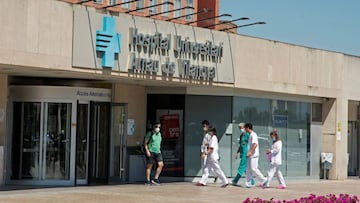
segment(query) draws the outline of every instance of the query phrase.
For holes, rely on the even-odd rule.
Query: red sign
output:
[[[162,137],[165,138],[178,138],[180,135],[179,114],[171,114],[169,115],[165,115],[161,116],[162,131]]]

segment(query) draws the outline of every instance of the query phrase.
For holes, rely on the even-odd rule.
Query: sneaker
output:
[[[158,179],[154,179],[150,182],[153,184],[159,186],[160,185],[160,181]]]
[[[145,185],[147,186],[151,186],[152,185],[151,181],[145,181]]]
[[[256,186],[258,187],[263,187],[263,184],[261,183]]]
[[[221,188],[225,188],[230,184],[228,183],[221,185]]]
[[[263,184],[262,182],[262,188],[265,189],[267,187],[268,183],[267,179]]]
[[[218,179],[218,177],[214,177],[214,183],[216,183]]]
[[[279,189],[286,189],[286,187],[281,185],[280,185],[275,188]]]
[[[255,181],[252,177],[251,181],[251,185],[255,186]]]
[[[245,188],[251,188],[255,186],[252,185],[248,185],[250,184],[245,183]]]
[[[237,183],[233,181],[230,183],[234,186],[237,186]]]
[[[197,185],[195,186],[207,186],[204,184],[199,182],[195,184]]]

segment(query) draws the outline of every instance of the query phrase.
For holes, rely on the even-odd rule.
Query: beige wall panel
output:
[[[323,134],[330,134],[335,136],[336,132],[336,100],[334,99],[323,100],[323,126],[322,131],[323,129]]]
[[[128,146],[136,146],[138,142],[142,142],[143,138],[145,134],[146,126],[146,98],[145,87],[141,86],[127,85],[120,84],[116,84],[114,94],[114,101],[112,102],[119,103],[128,103],[128,119],[135,119],[135,129],[134,136],[127,136],[127,142]]]
[[[235,68],[236,87],[262,90],[297,94],[336,97],[337,92],[332,90],[337,90],[341,88],[342,84],[343,70],[343,55],[338,53],[331,52],[309,48],[296,46],[288,44],[255,38],[240,36],[235,39],[236,45],[236,51],[234,60]]]
[[[8,53],[8,57],[0,57],[0,63],[6,64],[38,67],[51,68],[60,68],[64,69],[71,68],[72,46],[72,27],[73,17],[71,5],[60,1],[36,0],[15,0],[11,1],[0,1],[0,31],[2,34],[2,39],[0,42],[0,53]]]
[[[303,47],[293,46],[291,46],[290,51],[290,58],[289,67],[290,73],[289,78],[291,82],[289,83],[295,84],[306,85],[307,83],[307,71],[308,73],[309,69],[307,66],[307,56],[308,56],[307,52],[303,51],[304,49]]]
[[[8,86],[8,80],[7,75],[3,74],[0,74],[0,185],[3,185],[4,181],[3,173],[4,169],[4,154],[4,148],[6,136],[6,106],[7,102]]]
[[[209,40],[214,42],[216,45],[223,44],[223,56],[219,61],[219,63],[210,63],[206,64],[209,66],[213,66],[215,65],[217,71],[216,75],[217,81],[221,82],[234,83],[234,68],[235,66],[234,62],[234,58],[231,53],[237,51],[233,49],[237,46],[233,45],[235,41],[229,36],[231,35],[226,35],[222,32],[210,32],[212,36]],[[195,30],[197,34],[197,38],[199,38],[199,36],[203,36],[203,32],[208,32],[208,29],[196,28]]]
[[[272,70],[272,77],[271,79],[269,78],[270,81],[279,82],[286,84],[293,84],[294,82],[290,80],[290,74],[291,76],[290,67],[290,61],[291,57],[290,52],[291,48],[289,45],[272,41],[268,41],[267,45],[266,45],[268,57],[269,61],[266,61],[267,65],[269,68],[268,69],[264,68],[264,71],[268,71]]]
[[[8,84],[7,75],[1,74],[0,75],[0,146],[3,146],[5,142],[6,128],[6,113],[7,95],[8,91],[7,90]]]
[[[358,57],[351,56],[347,55],[345,55],[344,60],[344,68],[345,70],[343,82],[344,84],[344,94],[351,100],[360,101],[360,58]]]

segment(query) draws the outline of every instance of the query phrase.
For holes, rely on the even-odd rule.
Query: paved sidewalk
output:
[[[337,195],[343,193],[360,196],[360,179],[351,179],[343,181],[322,180],[318,181],[287,181],[288,188],[284,190],[275,189],[276,183],[272,183],[272,188],[263,189],[258,187],[252,188],[235,187],[230,185],[226,188],[220,188],[220,183],[214,184],[212,183],[207,186],[197,186],[193,183],[188,182],[172,183],[164,183],[160,186],[146,186],[142,184],[112,185],[114,186],[92,186],[70,187],[59,188],[37,189],[0,191],[0,203],[9,203],[17,202],[26,203],[32,202],[41,203],[58,203],[63,202],[70,203],[75,202],[80,203],[107,202],[136,203],[142,202],[146,203],[151,202],[163,203],[174,202],[195,202],[199,203],[204,202],[241,202],[248,197],[252,198],[259,197],[267,199],[273,198],[281,200],[286,199],[290,200],[311,194],[322,195],[333,193]]]

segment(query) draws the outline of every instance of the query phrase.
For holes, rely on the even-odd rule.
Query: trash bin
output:
[[[333,153],[327,153],[323,152],[322,154],[321,152],[321,170],[322,174],[320,174],[320,178],[323,179],[329,179],[329,170],[331,169],[333,160]]]

